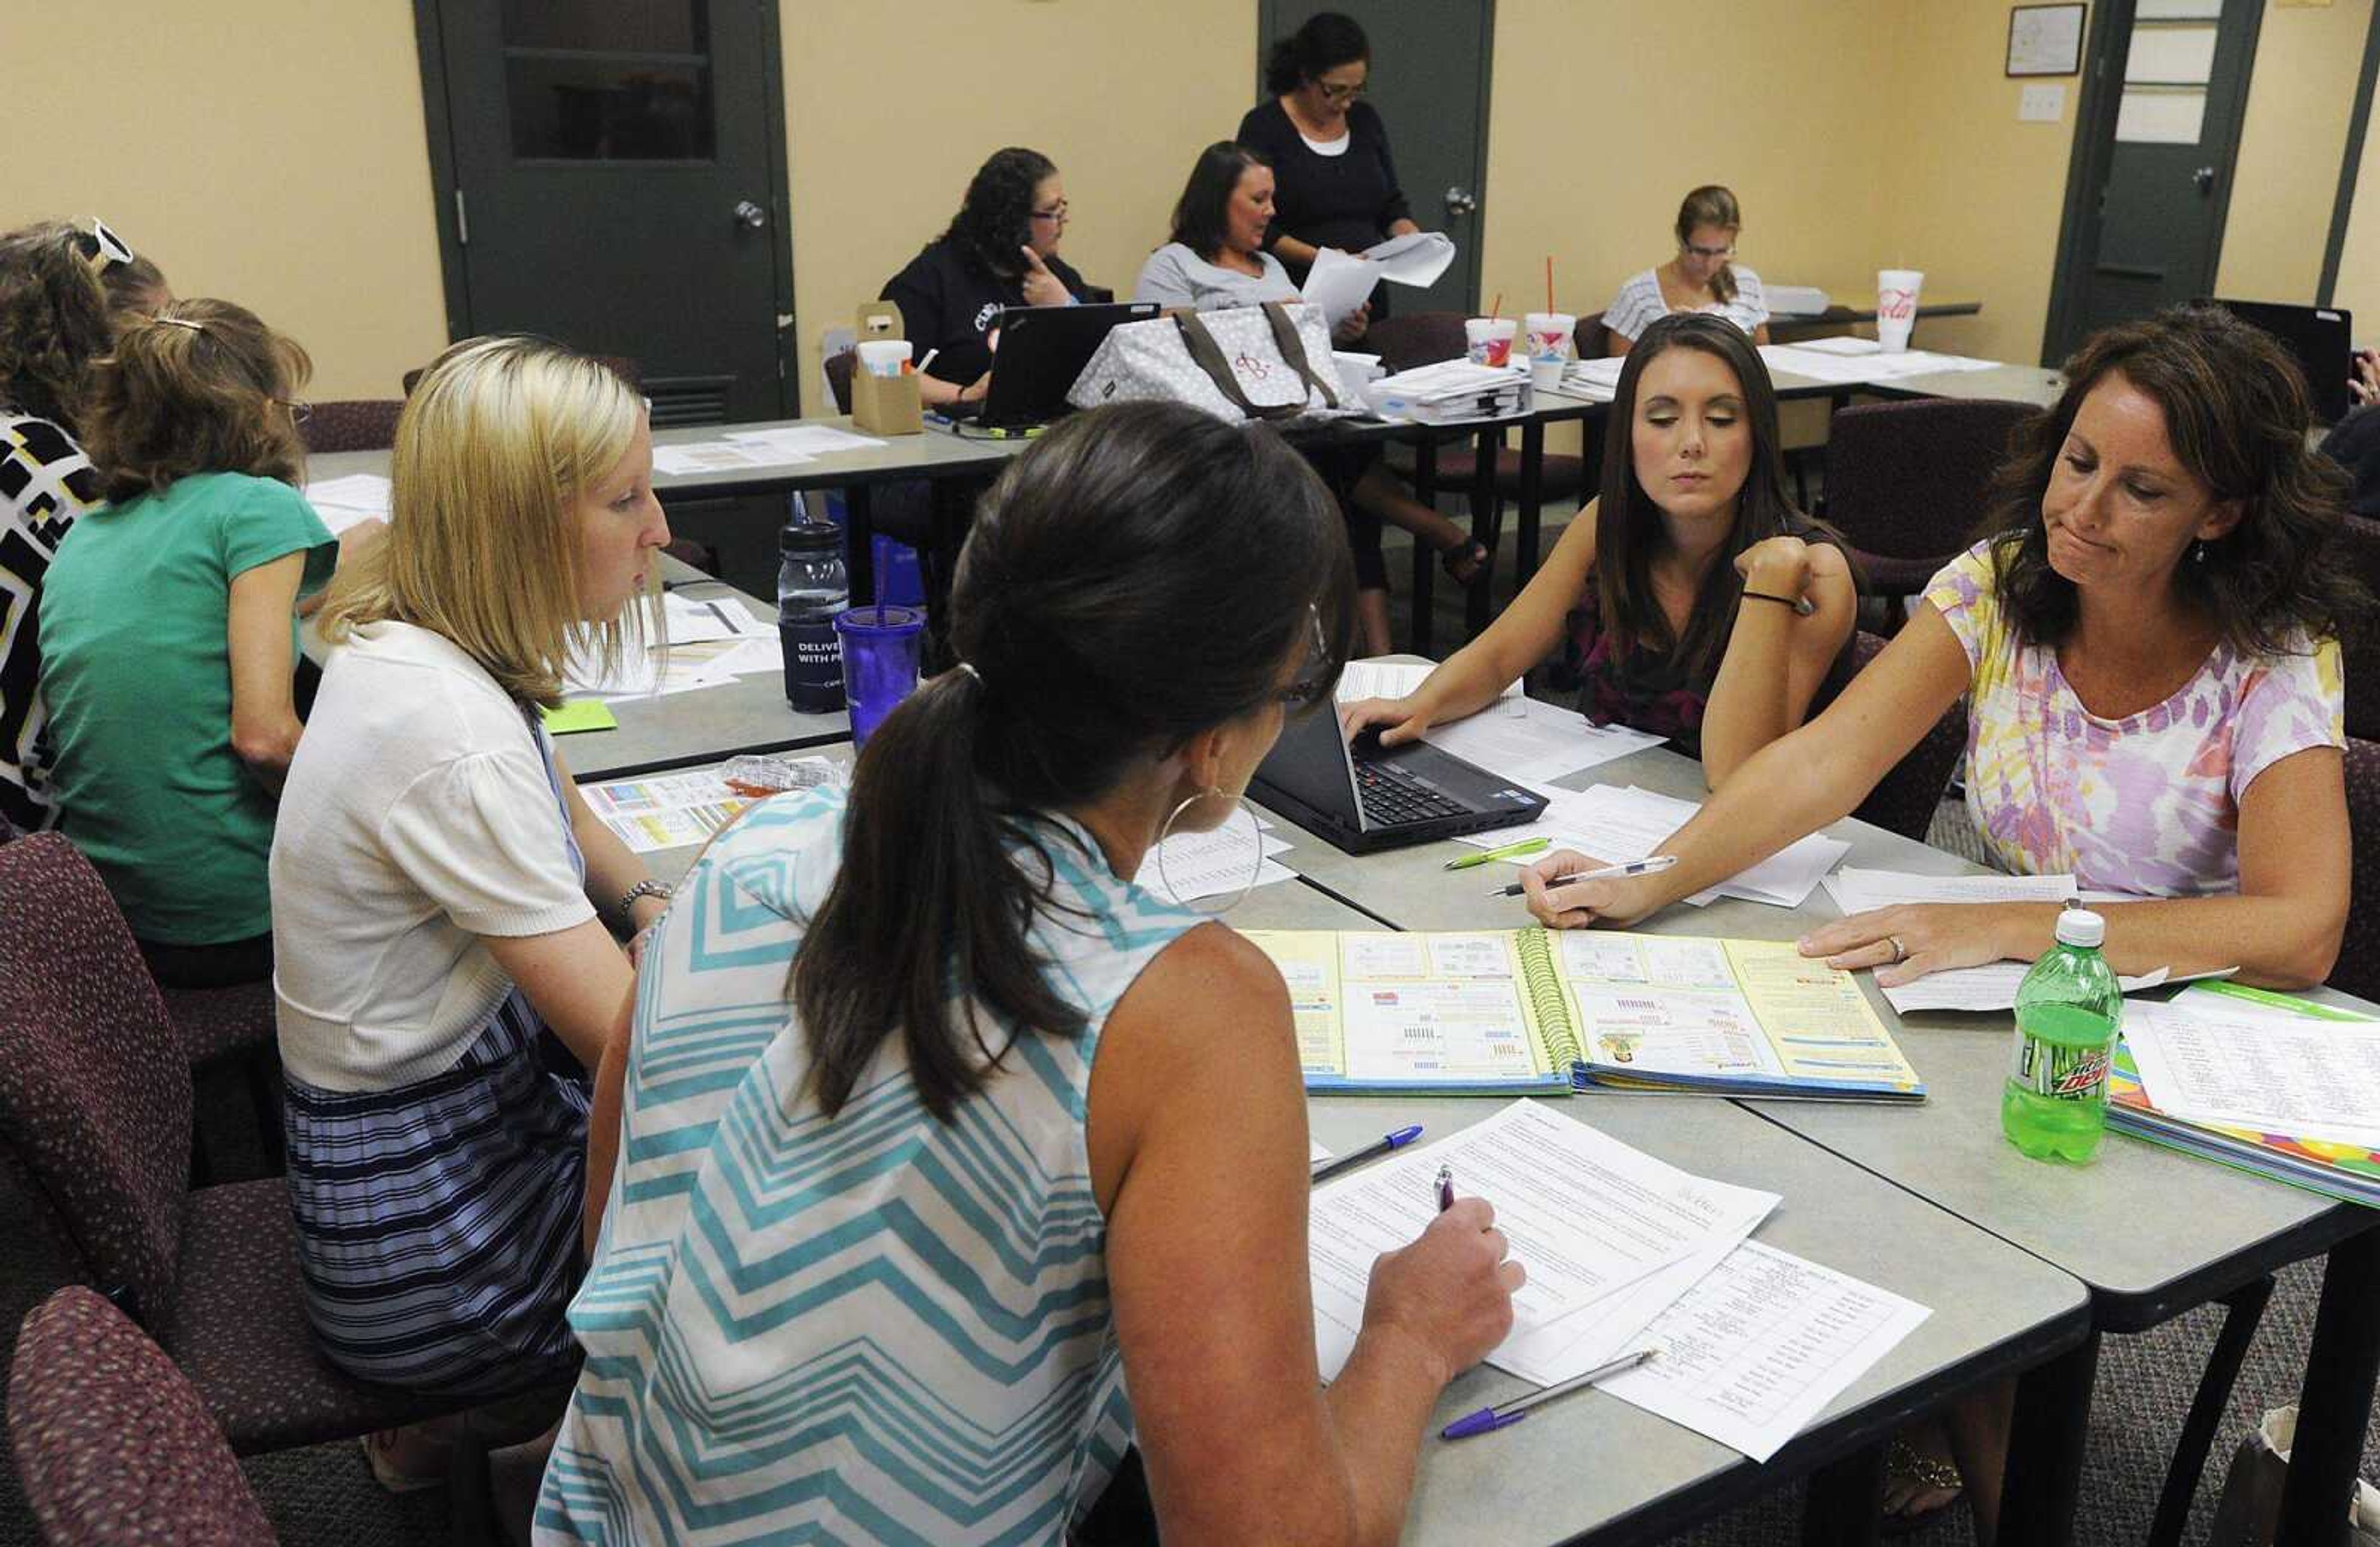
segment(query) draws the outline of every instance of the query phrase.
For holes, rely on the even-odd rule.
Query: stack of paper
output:
[[[1441,1163],[1452,1170],[1458,1193],[1487,1198],[1530,1278],[1514,1298],[1514,1328],[1488,1361],[1543,1386],[1573,1377],[1633,1348],[1655,1347],[1656,1358],[1597,1389],[1765,1461],[1930,1314],[1906,1298],[1747,1238],[1778,1203],[1776,1195],[1693,1176],[1534,1102],[1521,1102],[1453,1138],[1398,1155],[1315,1192],[1310,1224],[1318,1358],[1326,1380],[1336,1377],[1353,1348],[1371,1261],[1416,1236],[1436,1212],[1433,1181]]]
[[[1458,359],[1444,361],[1390,375],[1366,384],[1364,392],[1374,411],[1381,417],[1426,424],[1439,424],[1508,417],[1524,412],[1529,408],[1530,375],[1526,366],[1491,367]]]
[[[1769,372],[1845,385],[1888,381],[1923,374],[1990,369],[2001,363],[1987,359],[1915,350],[1885,353],[1871,340],[1842,338],[1762,347],[1759,351]]]
[[[1559,391],[1560,395],[1595,402],[1610,402],[1615,398],[1618,381],[1626,357],[1608,357],[1599,359],[1574,360],[1565,366]]]
[[[1457,838],[1458,842],[1489,849],[1543,835],[1557,848],[1572,848],[1609,864],[1647,857],[1699,811],[1698,804],[1633,786],[1597,786],[1581,792],[1535,786],[1550,804],[1536,823]],[[1684,899],[1698,907],[1722,895],[1791,908],[1800,907],[1850,845],[1813,834],[1715,887]],[[1511,863],[1534,863],[1540,857],[1533,855]]]
[[[359,473],[310,482],[304,489],[305,498],[333,534],[339,534],[364,519],[388,519],[391,506],[391,481],[384,476]]]
[[[2079,895],[2071,874],[1938,876],[1846,867],[1825,882],[1829,893],[1845,915],[1903,905],[2012,902],[2061,902]],[[2018,989],[2031,964],[2021,961],[1998,961],[1978,966],[1934,972],[1913,981],[1881,991],[1897,1011],[1906,1014],[1921,1010],[1990,1011],[2013,1008]],[[2146,974],[2119,977],[2120,986],[2127,994],[2156,987],[2169,981],[2168,968],[2160,968]],[[2124,900],[2121,895],[2097,892],[2080,894],[2084,902]],[[2195,976],[2222,977],[2230,969]]]
[[[886,441],[821,424],[795,424],[762,430],[727,432],[726,439],[770,463],[802,463],[822,455],[881,448],[887,445]]]
[[[658,475],[690,476],[713,473],[747,471],[793,458],[773,458],[760,456],[724,438],[657,445],[653,451],[653,469]]]
[[[1334,330],[1366,300],[1381,279],[1414,286],[1427,286],[1436,282],[1457,255],[1453,241],[1441,233],[1415,233],[1388,239],[1356,255],[1329,247],[1318,249],[1300,298],[1322,309],[1328,325]]]

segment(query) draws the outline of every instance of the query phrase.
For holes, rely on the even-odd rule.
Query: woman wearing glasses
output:
[[[197,298],[129,322],[93,372],[82,420],[106,506],[79,519],[59,546],[44,581],[40,618],[41,689],[49,713],[51,787],[63,830],[103,875],[158,981],[171,986],[209,987],[265,978],[273,964],[267,866],[278,793],[303,730],[294,704],[297,599],[328,580],[338,549],[299,492],[303,457],[293,395],[310,369],[305,351],[235,303]]]
[[[1271,164],[1276,177],[1274,218],[1264,245],[1301,285],[1319,249],[1329,247],[1359,253],[1387,238],[1418,231],[1399,182],[1380,115],[1363,100],[1369,75],[1369,42],[1357,21],[1338,12],[1320,12],[1275,44],[1268,61],[1266,85],[1272,97],[1243,116],[1236,140],[1260,152]],[[1376,290],[1369,316],[1386,315],[1386,296]]]
[[[929,406],[980,402],[989,388],[997,314],[1005,307],[1068,305],[1108,296],[1090,287],[1057,253],[1069,215],[1062,177],[1049,158],[1033,150],[1013,147],[995,152],[976,173],[949,227],[885,285],[880,298],[897,303],[917,359],[935,355],[920,382],[922,400]]]
[[[1724,187],[1710,184],[1689,192],[1680,207],[1674,229],[1680,245],[1675,258],[1629,278],[1607,308],[1604,316],[1609,355],[1625,355],[1652,322],[1672,312],[1706,312],[1723,316],[1748,334],[1756,347],[1770,342],[1764,289],[1756,274],[1731,262],[1742,219],[1735,196]]]

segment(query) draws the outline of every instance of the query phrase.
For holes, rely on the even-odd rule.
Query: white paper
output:
[[[722,438],[704,441],[658,445],[653,448],[653,465],[655,472],[675,477],[723,471],[741,471],[766,466],[787,458],[769,458]]]
[[[1537,822],[1457,839],[1478,848],[1497,847],[1541,836],[1548,838],[1555,848],[1572,848],[1609,864],[1647,858],[1700,810],[1697,804],[1633,786],[1597,786],[1578,793],[1536,786],[1550,802]],[[1799,907],[1850,847],[1848,843],[1813,834],[1716,886],[1683,900],[1702,907],[1720,895],[1790,908]],[[1543,854],[1531,854],[1510,862],[1536,864]]]
[[[1560,384],[1555,390],[1563,396],[1597,402],[1611,402],[1615,397],[1619,377],[1626,362],[1624,356],[1566,361]]]
[[[1334,248],[1319,248],[1301,292],[1303,299],[1322,309],[1327,328],[1334,331],[1368,298],[1383,275],[1380,266],[1363,257],[1350,255]]]
[[[1844,347],[1844,341],[1817,340],[1805,343],[1764,346],[1759,351],[1772,374],[1786,374],[1839,384],[1857,384],[1932,373],[1987,370],[2000,362],[1975,358],[1913,350],[1893,353],[1877,352],[1872,341],[1852,340],[1848,343],[1869,345],[1868,349],[1855,351]]]
[[[1265,834],[1253,834],[1234,820],[1211,832],[1174,834],[1148,851],[1134,883],[1177,903],[1236,892],[1250,884],[1250,842],[1260,842],[1264,858],[1254,868],[1257,887],[1295,878],[1294,873],[1269,858],[1290,848],[1288,842]],[[1170,879],[1180,890],[1165,884]]]
[[[1457,1195],[1485,1197],[1529,1279],[1514,1296],[1514,1338],[1550,1325],[1706,1248],[1713,1234],[1745,1231],[1776,1206],[1777,1195],[1708,1182],[1642,1153],[1546,1106],[1524,1100],[1445,1139],[1397,1154],[1314,1193],[1309,1227],[1318,1358],[1324,1380],[1335,1378],[1354,1346],[1371,1267],[1380,1254],[1410,1245],[1438,1213],[1435,1179],[1440,1165],[1451,1168]]]
[[[661,600],[670,644],[682,645],[726,640],[774,638],[775,627],[756,617],[740,598],[723,591],[693,598],[677,591],[664,591]]]
[[[1362,256],[1375,263],[1383,278],[1402,285],[1423,288],[1435,284],[1451,264],[1457,254],[1456,244],[1444,233],[1416,232],[1389,238],[1363,250]]]
[[[1523,698],[1505,701],[1501,709],[1432,726],[1424,736],[1425,741],[1508,780],[1548,781],[1661,744],[1664,738],[1621,725],[1596,726],[1576,712]],[[1500,829],[1499,842],[1479,847],[1496,847],[1517,840]]]
[[[806,461],[821,455],[883,447],[887,442],[825,425],[790,425],[760,431],[730,431],[725,438],[746,447],[771,463]]]
[[[714,673],[737,676],[764,673],[782,675],[784,665],[782,637],[771,627],[762,636],[747,638],[711,658],[708,668]]]
[[[1631,1346],[1657,1347],[1657,1357],[1597,1388],[1765,1462],[1930,1315],[1929,1309],[1899,1295],[1757,1242],[1746,1241],[1656,1319]]]
[[[607,701],[656,697],[729,685],[734,677],[717,671],[706,661],[674,656],[665,663],[660,652],[638,647],[633,637],[614,670],[604,672],[582,642],[576,642],[565,664],[565,695],[573,698],[600,697]]]
[[[1366,658],[1347,662],[1334,692],[1337,702],[1346,703],[1372,698],[1399,699],[1417,690],[1437,665],[1431,663],[1409,663],[1379,658]],[[1516,678],[1500,692],[1498,702],[1506,706],[1525,697],[1523,679]]]
[[[2151,1102],[2159,1111],[2184,1120],[2380,1150],[2380,1021],[2336,1021],[2215,995],[2190,993],[2164,1003],[2127,1004],[2121,1028]]]
[[[388,519],[391,506],[391,480],[380,475],[358,473],[311,482],[304,487],[305,499],[334,536],[367,519]]]
[[[1331,1157],[1331,1151],[1318,1141],[1310,1139],[1309,1143],[1310,1153],[1309,1160],[1310,1164]]]

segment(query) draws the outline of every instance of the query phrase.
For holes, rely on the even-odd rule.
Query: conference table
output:
[[[1543,1407],[1519,1427],[1462,1443],[1426,1439],[1402,1539],[1420,1547],[1534,1547],[1571,1542],[1628,1547],[1658,1542],[1800,1479],[1808,1479],[1804,1541],[1829,1543],[1866,1541],[1876,1532],[1884,1443],[1913,1415],[2071,1355],[2089,1338],[2088,1293],[2072,1276],[1736,1103],[1705,1098],[1657,1096],[1623,1099],[1576,1098],[1549,1104],[1627,1144],[1699,1175],[1782,1194],[1783,1201],[1754,1238],[1896,1292],[1931,1309],[1928,1317],[1765,1464],[1597,1391]],[[1321,1097],[1308,1101],[1313,1137],[1337,1153],[1361,1147],[1389,1127],[1417,1121],[1437,1139],[1491,1115],[1506,1103],[1495,1099]],[[1229,922],[1242,929],[1362,930],[1378,921],[1305,879],[1257,887],[1230,910]],[[1525,1394],[1527,1383],[1484,1365],[1451,1383],[1431,1418],[1433,1431],[1466,1412]],[[648,856],[656,874],[676,880],[698,850],[687,847]],[[811,753],[847,763],[847,743]],[[1301,855],[1318,846],[1281,824]]]

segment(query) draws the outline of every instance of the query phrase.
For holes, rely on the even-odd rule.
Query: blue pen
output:
[[[1478,1435],[1520,1422],[1535,1406],[1590,1386],[1636,1367],[1656,1356],[1657,1349],[1649,1347],[1632,1352],[1573,1378],[1502,1405],[1478,1409],[1459,1419],[1443,1429],[1441,1438],[1451,1441]]]
[[[1318,1181],[1356,1164],[1403,1147],[1421,1135],[1423,1128],[1421,1125],[1413,1125],[1392,1131],[1373,1143],[1343,1155],[1320,1159],[1312,1163],[1310,1181]]]

